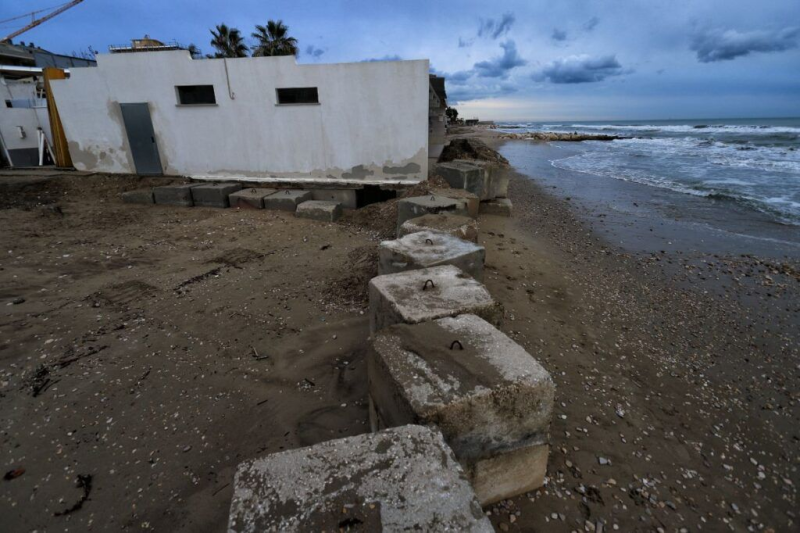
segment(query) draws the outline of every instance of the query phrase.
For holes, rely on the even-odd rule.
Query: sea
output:
[[[565,194],[596,200],[605,195],[606,204],[614,203],[614,197],[628,195],[631,191],[621,186],[623,182],[639,186],[631,203],[638,206],[637,199],[643,199],[642,188],[651,190],[651,197],[658,199],[661,215],[666,218],[689,220],[732,233],[789,244],[795,253],[800,237],[800,118],[771,118],[767,119],[718,119],[684,120],[497,122],[497,129],[511,133],[534,132],[571,132],[614,135],[625,138],[612,141],[559,142],[549,143],[528,143],[531,149],[522,149],[519,143],[508,144],[499,150],[523,171],[557,186],[566,185]],[[613,180],[621,184],[616,187],[600,187],[601,180]]]

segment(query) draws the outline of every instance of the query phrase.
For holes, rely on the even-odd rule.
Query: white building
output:
[[[97,172],[181,175],[198,178],[269,182],[307,182],[352,188],[367,184],[380,185],[411,183],[427,178],[429,70],[428,60],[299,65],[292,56],[193,60],[186,50],[160,52],[99,55],[97,68],[71,69],[71,78],[51,82],[75,168]]]

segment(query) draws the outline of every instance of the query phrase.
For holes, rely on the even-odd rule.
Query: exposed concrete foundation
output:
[[[335,202],[321,201],[307,201],[298,205],[294,216],[315,220],[329,222],[333,222],[339,219],[342,213],[342,208],[341,204]]]
[[[141,190],[130,191],[122,193],[122,199],[124,203],[143,204],[151,204],[155,203],[153,189],[145,189]]]
[[[460,160],[446,163],[441,163],[436,166],[436,173],[445,179],[452,188],[465,190],[476,195],[481,200],[485,200],[490,199],[490,184],[488,172],[484,168],[472,164],[472,161]]]
[[[379,246],[379,275],[383,275],[444,265],[451,265],[455,266],[478,281],[483,281],[485,254],[485,248],[445,233],[428,231],[420,231],[405,236],[396,240],[381,242]]]
[[[477,218],[479,213],[480,200],[478,196],[468,191],[461,189],[451,189],[431,189],[430,193],[437,196],[442,196],[454,199],[464,199],[467,203],[467,212],[470,217]]]
[[[343,208],[356,209],[357,207],[357,192],[353,189],[312,189],[312,200],[340,203]]]
[[[153,189],[155,203],[161,205],[172,205],[177,206],[190,207],[194,205],[191,189],[199,184],[182,184],[180,185],[172,185],[157,187]]]
[[[290,190],[280,190],[275,193],[264,198],[264,208],[270,210],[280,210],[294,212],[300,203],[312,200],[312,195],[311,191],[299,190]]]
[[[394,426],[412,423],[437,425],[467,472],[483,506],[542,486],[546,471],[548,434],[554,398],[555,386],[548,372],[520,346],[483,319],[467,314],[414,325],[399,324],[384,329],[374,336],[368,358],[368,371],[373,427]]]
[[[264,205],[263,198],[276,192],[276,189],[260,188],[247,188],[235,192],[229,195],[228,200],[231,208],[255,209],[263,209]]]
[[[204,207],[208,207],[225,208],[229,207],[228,195],[241,189],[241,185],[237,183],[218,183],[216,184],[201,184],[191,188],[193,201],[195,206]]]
[[[478,243],[478,224],[476,220],[472,218],[444,213],[426,215],[408,220],[401,225],[398,232],[398,237],[402,237],[409,234],[421,231],[434,231],[448,234],[474,243]]]
[[[235,477],[228,532],[253,533],[265,531],[295,532],[316,531],[372,531],[459,531],[490,533],[493,529],[480,507],[462,469],[438,431],[420,426],[406,426],[376,433],[324,442],[310,447],[274,454],[240,464]]]
[[[455,199],[434,195],[428,195],[426,196],[414,197],[402,199],[397,202],[398,216],[397,227],[399,232],[400,226],[407,220],[419,217],[427,214],[444,213],[466,216],[468,215],[467,201],[463,199]]]
[[[482,202],[480,206],[480,214],[492,215],[508,217],[512,217],[512,202],[506,198],[498,198],[498,199]]]
[[[374,277],[369,283],[370,329],[373,333],[393,324],[402,323],[414,324],[449,316],[470,313],[480,316],[494,324],[499,324],[502,319],[502,308],[497,304],[483,285],[451,264],[430,268]]]

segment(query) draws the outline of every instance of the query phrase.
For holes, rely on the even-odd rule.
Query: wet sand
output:
[[[88,530],[221,531],[226,525],[234,469],[242,459],[367,431],[365,354],[368,331],[363,288],[373,271],[375,246],[391,224],[391,204],[367,208],[337,224],[322,224],[272,212],[132,206],[119,202],[119,191],[141,186],[139,179],[94,177],[84,182],[62,177],[30,188],[3,187],[0,325],[0,446],[3,471],[25,469],[19,477],[0,483],[4,527],[10,530]],[[596,530],[644,531],[795,530],[800,436],[798,432],[798,276],[794,267],[740,257],[684,256],[677,251],[632,254],[589,227],[579,209],[523,175],[514,174],[510,185],[515,217],[480,217],[480,241],[487,249],[485,284],[506,309],[503,328],[549,370],[558,386],[547,487],[486,509],[500,531],[553,531]],[[60,516],[83,499],[86,488],[76,486],[77,476],[91,476],[91,490],[80,508]]]

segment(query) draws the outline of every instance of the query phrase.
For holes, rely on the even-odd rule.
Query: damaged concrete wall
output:
[[[187,51],[168,51],[155,53],[99,55],[97,68],[74,69],[69,80],[53,81],[53,90],[62,118],[73,160],[77,169],[105,172],[135,172],[119,104],[148,102],[164,174],[222,178],[256,178],[262,181],[289,180],[359,184],[418,181],[427,177],[429,64],[427,60],[311,65],[297,65],[294,57],[277,57],[192,60]],[[176,86],[180,85],[213,85],[216,105],[178,105]],[[278,105],[276,88],[318,87],[319,104]]]

